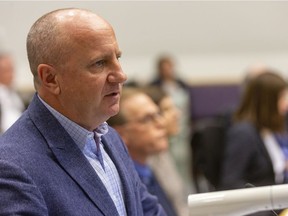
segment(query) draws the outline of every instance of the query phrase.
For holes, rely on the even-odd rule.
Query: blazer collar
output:
[[[76,144],[73,140],[56,119],[38,98],[37,94],[35,94],[28,108],[28,112],[30,117],[40,132],[55,156],[60,166],[74,179],[87,195],[96,206],[101,210],[103,214],[108,216],[113,215],[117,215],[118,213],[116,208],[105,187],[96,173]]]

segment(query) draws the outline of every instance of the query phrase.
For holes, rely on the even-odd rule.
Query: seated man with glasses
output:
[[[150,193],[158,197],[159,202],[169,216],[177,215],[172,203],[167,197],[165,192],[159,183],[150,167],[148,165],[148,158],[152,155],[157,154],[168,149],[168,143],[167,136],[163,118],[160,114],[159,107],[154,103],[150,97],[140,90],[135,88],[123,88],[120,103],[120,109],[119,113],[108,120],[108,124],[116,129],[125,143],[132,158],[140,178],[147,188]]]

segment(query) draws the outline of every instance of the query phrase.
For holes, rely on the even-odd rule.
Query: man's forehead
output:
[[[72,24],[75,26],[80,25],[84,27],[84,26],[98,28],[107,28],[109,25],[103,18],[91,12],[83,10],[72,9],[70,10],[59,11],[59,12],[55,14],[55,17],[58,23],[61,24],[65,25],[66,24]]]
[[[126,99],[126,101],[124,101],[124,103],[129,104],[131,110],[136,110],[138,112],[144,112],[148,111],[148,113],[150,109],[157,109],[157,107],[154,103],[150,98],[149,96],[148,96],[144,93],[138,93]],[[145,104],[146,106],[141,107],[142,104]]]

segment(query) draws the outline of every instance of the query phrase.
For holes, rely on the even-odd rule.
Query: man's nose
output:
[[[119,62],[117,62],[113,68],[111,72],[108,76],[108,80],[109,82],[118,83],[123,83],[127,80],[127,76],[123,71],[121,66]]]

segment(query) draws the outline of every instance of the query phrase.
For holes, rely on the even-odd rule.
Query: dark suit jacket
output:
[[[227,139],[226,148],[224,154],[220,184],[220,189],[233,189],[246,187],[245,186],[246,183],[250,183],[256,186],[260,186],[271,185],[275,184],[275,177],[272,162],[264,144],[260,135],[257,129],[251,124],[247,122],[241,122],[233,125],[228,132]]]
[[[60,124],[35,95],[27,110],[22,116],[0,139],[0,215],[17,215],[42,216],[46,215],[61,216],[96,216],[100,215],[113,216],[118,215],[116,208],[106,189],[94,170],[73,140]],[[135,170],[132,162],[123,143],[116,132],[110,127],[109,132],[104,136],[103,141],[104,147],[117,168],[122,182],[127,215],[132,216],[149,215],[165,215],[156,198],[148,193],[145,186],[141,182]]]
[[[247,183],[257,186],[275,185],[275,177],[272,162],[260,135],[259,131],[251,124],[248,122],[240,122],[235,124],[228,130],[226,147],[225,149],[220,182],[220,189],[231,189],[244,188]],[[264,211],[252,214],[249,214],[249,216],[271,216],[276,215],[271,211]]]

